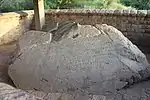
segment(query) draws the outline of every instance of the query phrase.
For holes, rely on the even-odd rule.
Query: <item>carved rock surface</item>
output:
[[[150,69],[149,64],[144,54],[133,44],[119,31],[112,26],[104,25],[97,25],[93,26],[89,25],[78,25],[74,23],[74,25],[70,26],[69,27],[64,25],[56,30],[50,33],[34,31],[30,31],[26,33],[21,37],[19,42],[20,46],[20,51],[14,62],[9,69],[9,74],[16,86],[22,89],[29,90],[33,89],[43,91],[47,93],[52,92],[75,93],[83,94],[88,93],[105,95],[110,93],[114,93],[118,90],[131,85],[135,83],[145,79],[149,77]],[[61,28],[69,31],[63,31],[61,35],[62,38],[57,39],[57,41],[52,37],[52,42],[50,42],[51,35],[54,36],[61,33]]]

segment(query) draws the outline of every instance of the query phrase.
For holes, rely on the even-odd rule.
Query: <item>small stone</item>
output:
[[[132,16],[136,16],[137,14],[137,10],[130,10],[130,15]]]
[[[123,10],[123,15],[127,16],[130,15],[130,10]]]
[[[106,97],[107,96],[97,95],[93,95],[93,98],[89,100],[107,100]]]
[[[147,10],[138,10],[137,12],[137,16],[146,16],[147,14]]]
[[[150,10],[147,10],[147,16],[150,17]]]
[[[115,9],[114,14],[118,15],[122,15],[123,11],[124,10],[116,10]]]

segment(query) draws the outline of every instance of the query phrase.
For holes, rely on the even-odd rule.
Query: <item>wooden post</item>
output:
[[[45,16],[44,5],[43,0],[34,0],[34,9],[35,23],[35,29],[37,30],[41,30],[43,26],[45,23]]]

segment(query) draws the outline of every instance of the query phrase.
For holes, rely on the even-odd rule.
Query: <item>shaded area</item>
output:
[[[17,43],[15,42],[12,43],[4,45],[1,45],[0,48],[0,82],[3,82],[14,86],[13,82],[11,80],[8,74],[8,68],[10,63],[11,63],[14,56],[17,52],[18,50]]]

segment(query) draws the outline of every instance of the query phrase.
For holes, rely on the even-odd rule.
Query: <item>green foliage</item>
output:
[[[63,9],[80,8],[97,9],[131,9],[132,6],[132,8],[141,9],[150,9],[150,0],[44,0],[44,3],[45,9]],[[11,11],[26,10],[33,9],[34,6],[33,1],[34,0],[0,0],[0,11],[5,12]]]
[[[80,7],[84,8],[88,8],[99,9],[109,9],[107,8],[112,9],[126,9],[126,7],[121,4],[120,1],[121,0],[81,0],[83,1],[79,0],[73,0],[78,4],[83,6]]]
[[[75,8],[79,6],[80,5],[76,4],[77,3],[73,0],[45,0],[44,2],[46,10],[47,9],[60,9],[71,8]]]
[[[33,9],[34,5],[33,7],[33,0],[0,0],[0,11],[5,12],[13,11],[24,10],[28,10]]]
[[[150,9],[150,0],[121,0],[121,3],[127,6],[130,6],[137,9],[142,10],[146,10]]]

